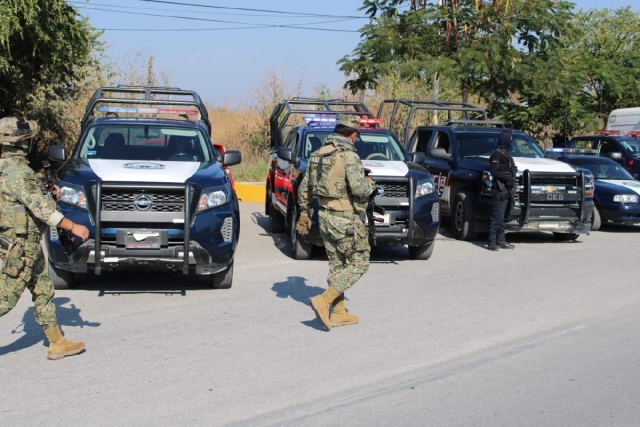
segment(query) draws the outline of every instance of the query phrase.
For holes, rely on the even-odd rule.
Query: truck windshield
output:
[[[210,162],[212,157],[208,141],[199,129],[156,125],[122,124],[105,124],[94,126],[90,128],[80,146],[78,157],[82,159],[135,160],[155,161]]]
[[[592,162],[571,162],[577,167],[589,169],[596,179],[623,180],[635,180],[623,167],[613,162],[601,162],[596,160]]]
[[[458,142],[459,152],[461,158],[478,157],[489,157],[497,147],[498,133],[462,132],[456,134]],[[514,157],[543,158],[545,154],[532,138],[524,134],[514,134],[510,154]]]
[[[397,140],[392,136],[388,134],[361,131],[354,144],[359,157],[363,160],[377,160],[406,161],[407,157]],[[305,135],[304,154],[305,158],[309,158],[312,153],[324,145],[326,139],[333,131],[310,131]]]

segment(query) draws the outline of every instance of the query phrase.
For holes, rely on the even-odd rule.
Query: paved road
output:
[[[323,332],[305,301],[324,288],[327,263],[322,253],[305,263],[288,259],[284,237],[270,236],[259,204],[242,204],[243,226],[233,289],[226,291],[209,290],[205,281],[170,275],[106,275],[98,280],[91,278],[77,289],[57,293],[61,323],[69,338],[87,341],[86,354],[56,362],[46,360],[42,333],[33,320],[29,298],[25,296],[15,310],[0,320],[0,426],[34,425],[99,426],[105,425],[374,426],[636,426],[640,417],[640,375],[639,362],[640,289],[636,275],[640,229],[608,228],[573,243],[557,243],[546,233],[511,236],[518,249],[493,253],[476,244],[451,240],[444,229],[430,261],[411,261],[403,248],[377,250],[370,271],[348,294],[348,307],[362,318],[359,325]]]

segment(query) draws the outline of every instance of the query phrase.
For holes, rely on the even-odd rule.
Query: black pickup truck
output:
[[[413,159],[409,156],[393,133],[380,127],[379,122],[364,104],[339,100],[322,100],[303,98],[282,101],[276,108],[271,118],[271,146],[273,153],[271,164],[266,177],[266,197],[265,214],[269,215],[271,232],[287,232],[289,238],[292,257],[296,259],[309,259],[314,245],[322,245],[322,239],[319,232],[316,200],[312,215],[313,226],[310,233],[303,237],[294,230],[300,210],[297,201],[298,187],[306,172],[307,160],[313,152],[321,147],[328,136],[333,133],[337,113],[360,115],[361,119],[360,134],[354,144],[365,168],[369,169],[378,189],[375,204],[386,209],[383,215],[377,214],[376,226],[377,244],[399,244],[408,246],[410,256],[414,259],[427,259],[431,257],[440,223],[440,205],[435,190],[435,184],[429,172],[413,160],[422,161],[422,154]]]
[[[390,99],[382,102],[377,117],[390,116],[389,127],[397,127],[401,117],[405,118],[404,132],[405,148],[410,152],[419,152],[425,155],[424,165],[431,173],[434,178],[440,199],[443,216],[451,217],[452,231],[458,240],[473,240],[479,232],[487,232],[491,208],[491,181],[489,157],[496,148],[498,135],[504,128],[504,123],[488,121],[486,112],[470,104],[446,101],[425,101]],[[587,171],[577,171],[568,164],[547,158],[537,143],[525,133],[517,130],[511,130],[513,138],[511,154],[516,162],[518,187],[514,205],[508,217],[507,231],[550,231],[559,240],[575,240],[579,234],[589,234],[593,205],[594,182],[592,174]],[[430,113],[437,113],[443,124],[411,126],[420,111]]]

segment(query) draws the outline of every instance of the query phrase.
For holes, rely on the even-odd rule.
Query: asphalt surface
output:
[[[211,290],[203,279],[161,274],[105,274],[102,278],[87,277],[75,290],[56,292],[60,324],[69,339],[86,341],[86,353],[59,361],[47,361],[41,328],[35,323],[29,295],[25,294],[15,309],[0,320],[0,426],[45,425],[86,426],[130,425],[337,426],[640,426],[640,370],[639,366],[640,292],[637,275],[640,227],[608,227],[571,243],[555,242],[550,233],[507,235],[517,247],[512,251],[489,252],[479,242],[456,242],[444,228],[429,261],[411,261],[404,247],[376,249],[370,270],[347,294],[347,307],[362,318],[358,325],[323,331],[306,301],[326,287],[327,260],[320,249],[309,262],[289,259],[284,235],[270,235],[261,204],[241,204],[243,219],[232,290]]]

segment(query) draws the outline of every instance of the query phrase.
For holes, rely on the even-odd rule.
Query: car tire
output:
[[[298,218],[296,202],[290,201],[291,207],[288,224],[288,230],[291,253],[293,259],[300,260],[306,260],[310,258],[312,253],[313,245],[305,241],[296,230],[296,226]]]
[[[472,240],[477,237],[477,233],[474,228],[473,210],[471,196],[467,191],[461,191],[455,196],[451,218],[453,235],[456,239],[466,241]]]
[[[270,213],[271,205],[271,190],[269,185],[271,184],[267,183],[266,197],[265,200],[265,208],[264,212],[267,217]]]
[[[579,236],[579,234],[573,233],[564,233],[554,232],[553,234],[556,239],[560,241],[566,241],[564,242],[575,241]]]
[[[435,244],[434,240],[423,245],[415,246],[408,246],[408,248],[411,259],[416,260],[428,260],[432,256]]]
[[[60,269],[54,266],[49,262],[47,262],[48,266],[48,271],[49,277],[53,285],[55,290],[63,290],[70,289],[74,287],[76,281],[76,277],[75,273]]]
[[[285,219],[284,215],[275,208],[271,202],[271,190],[268,194],[269,198],[269,221],[270,231],[274,233],[283,233],[285,230]]]
[[[228,289],[232,287],[233,277],[233,261],[228,268],[221,272],[209,276],[211,287],[215,289]]]
[[[591,219],[591,231],[596,231],[600,229],[601,228],[602,220],[599,212],[596,206],[594,206]]]

